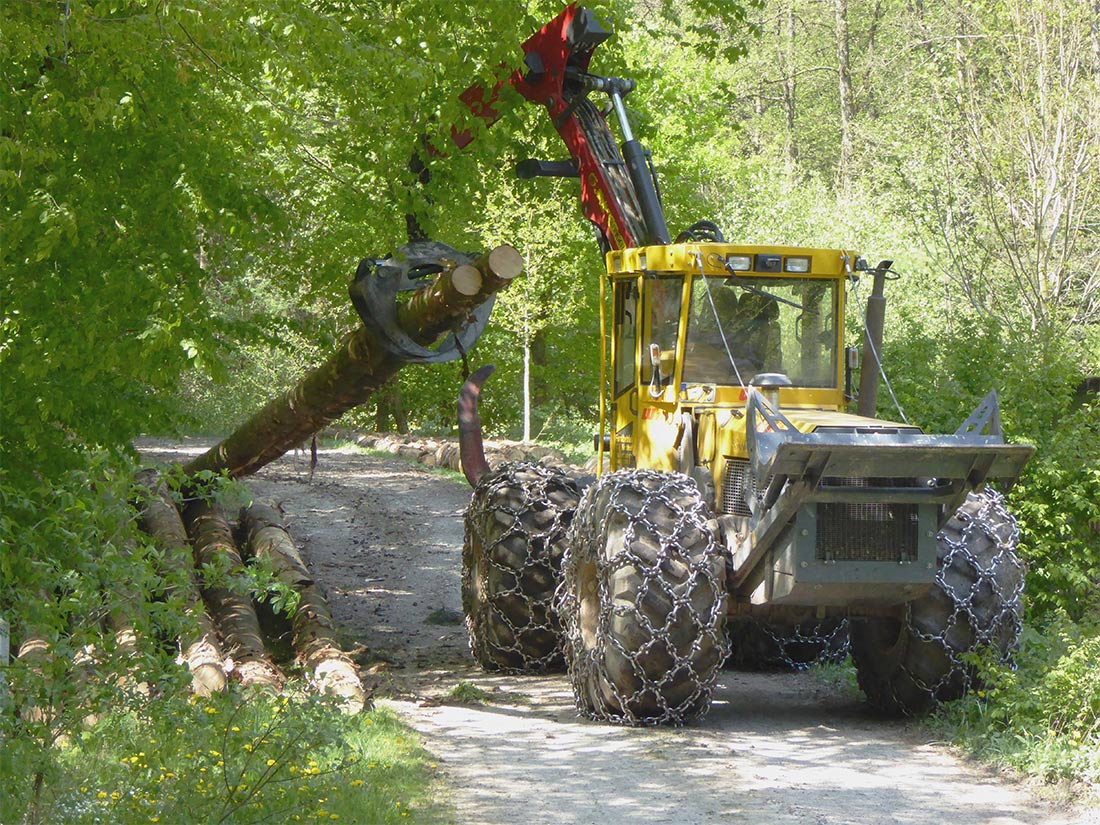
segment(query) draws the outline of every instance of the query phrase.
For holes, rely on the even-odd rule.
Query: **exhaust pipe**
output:
[[[886,300],[884,296],[885,275],[892,265],[893,261],[881,261],[874,271],[873,278],[872,293],[868,300],[866,312],[864,341],[857,413],[861,416],[871,418],[875,417],[881,369],[880,356],[882,349]]]
[[[476,487],[481,478],[490,470],[485,456],[482,432],[478,411],[478,401],[481,389],[484,383],[495,370],[495,365],[486,365],[472,373],[464,383],[460,392],[457,404],[457,411],[459,431],[459,451],[463,473],[472,487]]]

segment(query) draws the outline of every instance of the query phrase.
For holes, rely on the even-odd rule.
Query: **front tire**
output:
[[[522,673],[539,673],[563,668],[559,621],[551,603],[558,582],[566,535],[580,496],[577,484],[561,470],[536,464],[507,464],[480,479],[466,512],[463,554],[462,598],[471,651],[476,661],[486,670]]]
[[[726,611],[725,562],[716,539],[717,529],[695,483],[684,475],[643,470],[626,470],[603,476],[584,493],[577,510],[562,567],[563,578],[556,603],[563,622],[566,657],[578,707],[591,718],[628,724],[682,724],[705,714],[718,673],[727,652],[724,624]]]
[[[1009,661],[1017,646],[1021,627],[1024,568],[1016,553],[1019,534],[1015,521],[1005,508],[1002,496],[988,488],[980,493],[971,493],[957,513],[949,520],[938,536],[938,570],[935,582],[926,596],[907,604],[904,620],[884,619],[852,620],[850,628],[851,652],[860,686],[872,708],[891,715],[920,715],[941,703],[958,699],[976,685],[976,674],[967,654],[989,651],[1001,664]]]

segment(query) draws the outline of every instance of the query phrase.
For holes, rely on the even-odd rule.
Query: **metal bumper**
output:
[[[736,592],[751,594],[752,602],[814,606],[885,606],[902,603],[920,595],[934,579],[936,571],[936,534],[972,491],[981,489],[989,479],[1014,483],[1033,451],[1033,447],[1003,444],[995,396],[991,395],[955,435],[927,435],[917,432],[799,432],[791,422],[750,389],[747,411],[747,429],[752,472],[759,494],[749,502],[751,513],[745,533],[729,543],[732,560],[730,582]]]

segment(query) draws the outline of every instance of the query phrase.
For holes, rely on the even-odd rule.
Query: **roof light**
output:
[[[725,266],[728,271],[750,271],[752,260],[750,255],[731,255],[725,259]]]
[[[797,257],[787,257],[785,260],[785,271],[795,273],[808,273],[810,270],[810,257],[801,256]]]

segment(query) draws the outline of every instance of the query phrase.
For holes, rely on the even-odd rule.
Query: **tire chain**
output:
[[[938,703],[959,698],[978,685],[973,663],[967,655],[984,650],[996,653],[998,664],[1011,664],[1022,628],[1022,598],[1025,568],[1015,551],[1019,538],[1019,527],[1004,505],[1003,496],[988,487],[980,494],[972,493],[937,536],[939,565],[934,584],[928,595],[907,605],[902,629],[922,651],[915,663],[903,660],[899,670],[909,682],[890,681],[892,708],[906,714],[917,713]],[[900,684],[927,695],[927,701],[917,704],[898,690]],[[934,667],[924,666],[925,675],[919,671],[933,653],[944,666],[933,675]]]
[[[580,712],[594,719],[631,725],[683,724],[706,713],[720,667],[729,652],[724,626],[727,597],[723,556],[715,537],[716,528],[694,482],[683,475],[638,469],[606,475],[586,490],[577,509],[562,565],[563,577],[556,596],[557,611],[563,621],[563,635],[570,676]],[[594,565],[596,594],[588,591],[589,605],[582,609],[583,578],[591,589]],[[591,599],[599,602],[594,624],[582,629],[582,621],[592,622]],[[633,637],[634,645],[623,640],[624,635]]]
[[[465,514],[462,593],[470,647],[475,659],[487,669],[518,673],[539,673],[561,668],[563,664],[559,621],[552,602],[560,571],[564,542],[580,495],[575,482],[560,469],[529,463],[509,463],[488,474],[478,483]]]
[[[794,625],[778,625],[751,618],[735,621],[731,628],[731,654],[726,666],[751,668],[774,668],[801,672],[817,664],[843,662],[849,653],[848,619],[828,619],[804,622]]]
[[[946,627],[940,630],[914,616],[911,603],[906,613],[906,627],[919,639],[941,645],[950,655],[958,673],[945,674],[936,684],[921,684],[934,697],[956,675],[962,678],[965,692],[972,681],[971,666],[959,658],[959,654],[972,653],[984,648],[999,651],[998,664],[1008,664],[1014,654],[1022,627],[1022,599],[1025,567],[1014,552],[1020,538],[1018,524],[1005,508],[1003,496],[988,487],[983,496],[972,495],[938,535],[939,561],[933,594],[938,589],[951,601],[952,611]],[[971,548],[987,541],[996,544],[996,552],[985,562]],[[961,525],[955,537],[953,523]],[[909,673],[921,685],[918,674]]]

